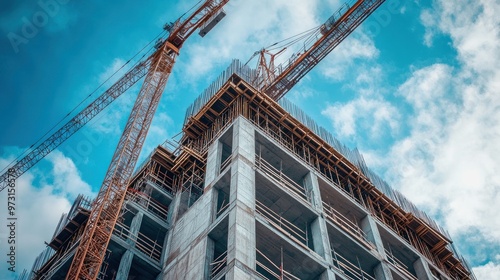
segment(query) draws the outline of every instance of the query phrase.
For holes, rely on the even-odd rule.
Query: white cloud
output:
[[[76,198],[77,194],[82,194],[86,196],[90,196],[93,195],[91,186],[84,181],[82,179],[77,168],[74,163],[70,158],[65,156],[61,151],[55,150],[45,158],[52,163],[53,167],[52,171],[53,183],[53,191],[59,193],[65,194],[71,201]]]
[[[431,27],[436,24],[434,16],[430,10],[425,9],[421,12],[420,19],[425,28],[424,41],[424,45],[428,47],[432,47],[435,34],[435,30]]]
[[[402,168],[400,181],[404,191],[428,208],[441,211],[448,227],[451,231],[457,233],[476,227],[485,236],[500,242],[500,222],[496,218],[496,211],[490,206],[500,204],[500,178],[498,171],[500,160],[496,155],[500,154],[500,100],[497,98],[500,56],[498,49],[500,37],[498,30],[500,20],[494,15],[500,11],[500,5],[487,0],[477,3],[440,3],[438,28],[443,32],[449,33],[464,66],[454,72],[449,66],[438,64],[415,71],[410,79],[399,89],[416,111],[411,135],[397,144],[393,150],[398,160],[406,159],[406,166]],[[450,96],[450,92],[460,96]],[[467,9],[457,8],[466,6]]]
[[[94,130],[104,135],[110,134],[117,138],[122,134],[123,130],[121,126],[126,118],[130,115],[136,96],[137,97],[139,89],[138,88],[139,84],[134,85],[128,91],[124,93],[119,97],[102,112],[89,122],[89,126]],[[103,71],[99,76],[99,83],[104,83],[103,90],[110,88],[119,78],[123,77],[125,73],[129,70],[130,66],[122,67],[126,61],[120,58],[115,58],[111,64],[103,70]],[[99,91],[95,93],[102,94],[103,91]]]
[[[75,196],[79,193],[93,196],[89,185],[82,180],[73,162],[59,151],[55,151],[46,158],[53,165],[50,172],[43,173],[35,168],[27,172],[16,180],[16,199],[17,233],[16,237],[17,249],[17,271],[21,272],[24,268],[30,269],[37,255],[45,248],[44,241],[49,242],[62,214],[68,212]],[[6,210],[7,192],[3,190],[0,194],[0,221],[6,221]],[[2,252],[6,252],[6,241],[7,234],[3,229],[0,233],[0,246]],[[14,158],[12,156],[0,158],[0,168],[4,166]],[[0,264],[0,270],[6,273],[7,266],[3,255]]]
[[[154,118],[151,125],[149,130],[138,161],[139,166],[153,150],[159,145],[165,142],[171,135],[169,135],[169,129],[171,129],[174,123],[173,119],[160,108],[159,112],[157,114]]]
[[[353,66],[356,60],[363,59],[364,61],[376,58],[379,54],[379,50],[375,46],[373,40],[361,31],[358,31],[347,38],[326,58],[319,68],[321,72],[325,77],[338,81],[342,80],[345,78],[349,68]]]
[[[193,79],[200,78],[208,73],[223,61],[224,65],[233,58],[238,58],[245,62],[256,51],[271,44],[317,26],[321,23],[317,18],[319,4],[322,0],[303,1],[297,0],[286,0],[268,1],[262,0],[250,1],[237,0],[229,2],[226,6],[227,15],[202,41],[185,45],[185,51],[190,53],[186,75]],[[288,58],[292,52],[290,51],[279,57]]]
[[[379,137],[385,132],[389,131],[389,134],[398,129],[399,112],[395,107],[388,102],[381,99],[368,99],[363,96],[345,104],[337,103],[329,106],[321,113],[330,119],[334,127],[335,134],[343,138],[349,138],[354,136],[361,130],[368,130],[370,137],[375,139]]]
[[[500,255],[496,255],[496,262],[492,261],[489,262],[484,265],[480,266],[478,266],[473,269],[477,279],[486,280],[493,280],[500,279]]]
[[[500,222],[497,215],[500,198],[500,100],[497,95],[500,90],[500,52],[498,47],[500,43],[500,20],[497,15],[500,11],[500,3],[496,1],[456,1],[452,3],[447,1],[438,1],[433,10],[425,10],[420,18],[427,29],[425,40],[438,32],[451,37],[453,46],[457,50],[459,64],[455,66],[440,64],[436,64],[413,71],[412,75],[398,90],[415,112],[408,120],[410,134],[396,143],[392,149],[387,174],[397,174],[392,180],[394,186],[399,186],[403,193],[420,206],[438,216],[453,236],[466,236],[472,232],[478,237],[469,244],[457,244],[461,247],[471,251],[468,255],[477,256],[476,248],[483,248],[478,244],[491,244],[490,249],[500,243]],[[489,262],[474,269],[479,279],[498,279],[500,274],[499,260],[491,261],[492,252],[486,252],[490,257]],[[476,258],[473,262],[480,263]]]
[[[386,172],[386,176],[394,187],[398,188],[417,205],[439,218],[455,239],[468,237],[472,232],[476,238],[458,244],[477,266],[474,270],[479,279],[498,279],[500,272],[499,259],[491,260],[500,241],[500,221],[497,216],[500,194],[500,101],[498,94],[500,90],[500,17],[500,3],[496,1],[463,1],[453,2],[439,0],[433,9],[423,10],[420,19],[426,30],[423,40],[428,47],[435,47],[433,40],[437,34],[450,37],[458,55],[456,64],[437,63],[419,68],[412,67],[410,77],[399,86],[396,98],[403,98],[403,106],[410,108],[410,113],[401,115],[398,124],[404,126],[405,136],[400,135],[387,153],[382,154],[370,149],[367,160]],[[367,130],[372,131],[375,127],[392,128],[388,116],[397,112],[390,109],[395,105],[384,100],[382,94],[372,90],[380,84],[372,84],[371,74],[363,75],[365,64],[358,68],[361,72],[350,86],[362,96],[343,104],[338,103],[329,106],[323,112],[332,122],[336,133],[344,137],[353,137]],[[378,108],[386,108],[376,118]],[[373,57],[365,54],[364,59]],[[484,248],[487,252],[477,253]],[[332,71],[337,77],[342,76]]]
[[[99,82],[102,83],[106,82],[106,85],[111,85],[115,82],[126,73],[127,67],[122,67],[124,66],[126,62],[124,59],[120,58],[115,58],[111,64],[99,75]]]

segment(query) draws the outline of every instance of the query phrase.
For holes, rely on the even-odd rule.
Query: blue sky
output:
[[[388,0],[365,23],[301,81],[287,96],[349,147],[359,147],[372,168],[449,230],[459,249],[473,265],[478,279],[500,279],[500,224],[497,214],[500,202],[500,99],[496,95],[500,90],[500,4],[496,0],[470,1],[412,1]],[[32,144],[161,31],[165,22],[174,20],[198,1],[114,1],[98,2],[10,1],[0,3],[0,168],[4,166]],[[204,38],[194,36],[185,44],[166,88],[142,153],[142,159],[157,145],[180,131],[185,109],[235,57],[245,62],[256,50],[321,24],[340,6],[341,0],[257,0],[253,1],[231,0],[226,9],[227,17]],[[68,211],[73,198],[79,193],[91,195],[97,192],[138,90],[135,86],[77,134],[18,180],[18,268],[28,268],[50,238],[61,213]],[[0,247],[4,250],[6,232],[0,232]],[[5,192],[1,192],[0,207],[5,208]],[[0,270],[6,269],[2,260]],[[5,221],[3,209],[0,218]]]

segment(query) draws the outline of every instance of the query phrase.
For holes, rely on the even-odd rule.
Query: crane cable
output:
[[[33,147],[41,142],[48,134],[52,132],[65,120],[85,102],[102,87],[112,78],[143,51],[156,40],[163,35],[167,31],[163,30],[157,35],[118,69],[107,78],[86,97],[80,102],[63,117],[54,125],[43,135],[25,150],[18,156],[3,168],[0,172],[3,174],[7,169],[12,167],[16,163],[24,156],[31,151]],[[144,53],[129,69],[132,69],[139,64],[142,60],[154,47],[154,45]]]
[[[57,127],[66,119],[80,106],[92,96],[96,92],[121,70],[128,64],[138,55],[145,49],[159,38],[163,36],[167,31],[163,30],[149,42],[140,50],[118,69],[112,74],[95,89],[85,98],[80,102],[68,113],[62,118],[43,135],[25,150],[18,156],[3,168],[0,172],[3,174],[6,170],[14,165],[19,160],[28,153],[29,153],[34,146],[40,143],[42,139],[43,139]],[[188,13],[199,5],[204,0],[200,0],[180,16],[179,20]],[[133,69],[153,48],[150,48],[146,53],[141,56],[141,58],[129,69]]]
[[[321,25],[315,27],[297,34],[290,37],[274,43],[265,48],[265,49],[269,51],[283,48],[288,47],[310,36],[316,32],[318,31],[321,26]],[[277,44],[282,44],[280,43],[284,43],[283,45],[279,45]],[[290,42],[286,43],[283,42],[287,42],[288,41],[291,40]]]
[[[314,34],[320,30],[321,25],[315,27],[308,30],[304,31],[282,40],[274,43],[262,49],[269,51],[272,51],[280,49],[280,50],[286,48],[299,42],[314,35]],[[249,59],[244,65],[247,65],[252,59],[258,55],[260,51],[256,51]],[[278,45],[281,44],[283,45]]]

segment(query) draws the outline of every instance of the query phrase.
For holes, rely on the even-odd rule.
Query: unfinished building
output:
[[[475,279],[465,260],[454,250],[451,239],[444,230],[368,169],[358,152],[346,148],[294,106],[285,100],[277,102],[255,89],[256,73],[235,61],[187,111],[182,136],[178,143],[166,142],[157,148],[136,171],[129,184],[127,196],[107,250],[98,279],[361,279]],[[24,273],[20,279],[64,279],[85,226],[91,203],[89,199],[79,197],[68,215],[64,215],[47,248],[38,258],[31,270]]]

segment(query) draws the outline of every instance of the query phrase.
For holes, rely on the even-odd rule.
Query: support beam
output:
[[[130,235],[137,237],[139,234],[139,232],[141,225],[144,213],[141,211],[139,211],[134,217],[132,220],[130,227]],[[133,246],[134,246],[135,241],[129,237],[127,240],[127,243]]]
[[[387,280],[393,280],[392,275],[388,266],[387,259],[382,239],[375,220],[368,214],[361,222],[360,227],[364,231],[366,235],[368,240],[375,244],[376,249],[382,260],[382,261],[374,270],[376,279]]]
[[[377,265],[374,270],[375,278],[378,280],[393,280],[393,278],[389,267],[385,261],[384,261]]]
[[[134,254],[129,250],[127,250],[123,255],[120,261],[119,267],[116,276],[116,280],[125,280],[129,279],[129,274]]]
[[[232,209],[229,214],[228,245],[227,261],[230,267],[228,275],[228,279],[247,279],[242,277],[246,274],[239,268],[234,265],[238,264],[242,267],[253,269],[255,268],[256,255],[255,208],[255,172],[253,168],[253,164],[255,156],[255,140],[253,126],[246,120],[240,117],[236,120],[233,130],[233,153],[236,159],[232,164],[231,171],[230,196],[230,204]]]
[[[413,264],[413,266],[415,270],[417,277],[420,280],[432,280],[434,279],[431,272],[427,262],[421,257],[420,256]]]
[[[329,265],[333,264],[332,259],[331,250],[326,223],[324,216],[320,215],[317,219],[312,222],[311,227],[312,238],[313,240],[314,251],[324,258]],[[309,200],[312,204],[315,210],[319,212],[319,213],[323,213],[321,196],[317,176],[313,172],[309,172],[304,179],[304,186],[306,190],[309,195]]]
[[[223,148],[222,147],[222,143],[219,141],[215,141],[215,142],[211,144],[208,150],[207,161],[206,171],[205,176],[205,185],[204,183],[205,188],[209,186],[211,186],[211,184],[219,174],[220,172],[222,153]]]

